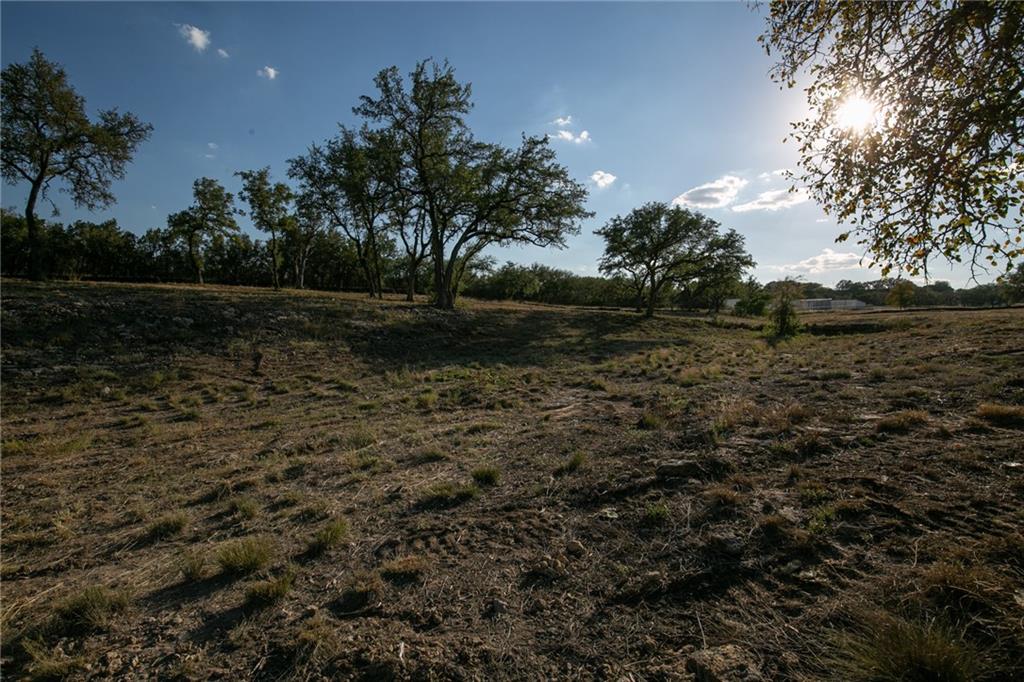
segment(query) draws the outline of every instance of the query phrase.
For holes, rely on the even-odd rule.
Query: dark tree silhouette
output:
[[[43,277],[38,223],[35,213],[37,202],[45,200],[52,182],[61,181],[76,205],[93,210],[113,203],[115,199],[110,189],[112,180],[124,178],[126,168],[139,144],[150,136],[152,127],[130,113],[121,114],[115,109],[100,111],[96,123],[86,115],[84,99],[69,84],[65,71],[36,49],[27,63],[10,65],[2,71],[2,128],[0,132],[3,178],[9,185],[27,181],[30,188],[25,208],[29,253],[29,277],[39,280]]]

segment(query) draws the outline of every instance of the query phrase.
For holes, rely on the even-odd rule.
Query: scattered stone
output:
[[[734,557],[742,555],[746,547],[746,542],[741,538],[730,535],[719,535],[710,537],[707,544],[709,548],[718,553]]]
[[[763,675],[757,662],[750,652],[736,645],[729,644],[695,652],[688,657],[685,664],[686,670],[694,675],[695,682],[760,682],[766,679]]]
[[[779,575],[788,576],[795,574],[801,569],[802,563],[798,560],[792,560],[777,570]]]
[[[490,618],[495,618],[507,612],[509,607],[507,603],[499,599],[492,599],[485,610],[485,615]]]
[[[725,460],[718,457],[709,456],[698,459],[678,459],[664,461],[657,466],[655,472],[656,478],[662,480],[677,479],[718,480],[733,472],[734,468],[732,464]]]
[[[695,460],[669,460],[659,464],[656,468],[656,475],[659,479],[682,478],[699,478],[704,472]]]
[[[583,556],[586,552],[584,545],[578,540],[573,540],[568,543],[567,548],[567,553],[572,556],[577,556],[575,557]]]

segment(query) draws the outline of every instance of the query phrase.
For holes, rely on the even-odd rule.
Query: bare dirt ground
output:
[[[2,282],[2,671],[10,678],[503,679],[569,678],[630,680],[893,679],[878,667],[906,659],[940,672],[906,679],[1014,679],[1024,659],[1024,310],[808,316],[803,335],[770,344],[752,321],[661,316],[646,321],[631,313],[474,302],[448,315],[418,304],[333,295],[218,287]]]

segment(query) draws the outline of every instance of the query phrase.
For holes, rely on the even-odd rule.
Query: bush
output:
[[[780,283],[776,290],[772,306],[769,313],[768,333],[775,338],[786,338],[794,336],[800,331],[800,325],[794,305],[794,301],[800,296],[800,288],[797,282],[787,279]]]

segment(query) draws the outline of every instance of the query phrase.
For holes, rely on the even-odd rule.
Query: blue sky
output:
[[[335,133],[337,124],[357,122],[351,111],[361,94],[372,94],[372,77],[382,68],[396,64],[404,73],[425,57],[449,58],[460,80],[472,82],[475,107],[468,121],[479,139],[514,145],[523,134],[549,133],[562,163],[592,190],[588,205],[596,214],[564,250],[528,248],[492,249],[499,261],[539,262],[585,274],[595,274],[603,243],[591,233],[613,216],[651,200],[682,201],[743,234],[758,266],[753,272],[762,282],[790,275],[830,284],[840,279],[877,279],[879,273],[857,266],[861,250],[854,244],[834,244],[839,228],[807,197],[783,192],[790,184],[773,171],[796,167],[796,145],[782,142],[792,121],[806,113],[800,91],[782,91],[767,78],[771,62],[755,40],[763,25],[762,13],[743,3],[621,4],[466,4],[102,3],[1,3],[3,65],[26,60],[35,46],[63,65],[91,111],[115,106],[135,113],[155,127],[115,191],[119,203],[93,214],[73,208],[65,195],[53,192],[63,220],[116,218],[121,226],[136,232],[165,225],[166,215],[189,205],[192,180],[209,175],[237,192],[236,171],[269,165],[277,178],[285,180],[286,160]],[[968,274],[936,263],[932,276],[962,285]],[[2,205],[22,207],[26,188],[3,186]]]

